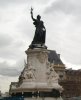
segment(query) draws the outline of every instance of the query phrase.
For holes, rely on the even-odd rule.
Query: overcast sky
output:
[[[24,51],[27,50],[28,46],[30,45],[34,35],[35,28],[32,21],[30,14],[30,11],[31,5],[34,9],[34,17],[36,17],[38,13],[39,14],[42,16],[42,20],[43,20],[47,31],[46,36],[46,46],[49,48],[47,49],[56,50],[57,53],[61,54],[61,58],[64,63],[67,67],[67,68],[80,69],[81,67],[81,0],[0,0],[0,88],[2,91],[3,92],[8,90],[9,89],[9,85],[11,81],[17,81],[20,73],[24,67],[24,59],[26,59],[26,55]]]

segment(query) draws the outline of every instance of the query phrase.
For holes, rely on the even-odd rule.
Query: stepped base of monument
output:
[[[49,100],[47,99],[52,100],[52,99],[55,100],[62,100],[60,92],[54,89],[55,90],[53,90],[49,92],[40,91],[26,92],[20,92],[12,94],[12,97],[16,96],[16,97],[20,96],[25,98],[25,100],[27,99],[28,100],[32,100],[36,99],[40,100],[44,99],[42,100]]]
[[[54,98],[50,97],[44,98],[46,97],[40,98],[41,97],[36,98],[32,97],[34,98],[24,98],[24,100],[64,100],[60,97],[61,98]]]
[[[26,81],[22,83],[18,88],[20,89],[25,88],[26,89],[27,88],[29,90],[35,89],[34,90],[36,89],[41,90],[47,90],[47,91],[52,89],[61,90],[62,90],[62,86],[60,86],[57,82],[53,83],[49,84],[51,83],[43,82],[26,82]]]

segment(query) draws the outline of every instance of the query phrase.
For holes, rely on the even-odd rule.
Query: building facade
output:
[[[64,88],[63,93],[62,95],[64,95],[62,96],[68,98],[81,96],[81,70],[76,70],[68,69],[66,70],[65,71],[65,79],[61,81],[60,82],[60,83],[63,87]]]

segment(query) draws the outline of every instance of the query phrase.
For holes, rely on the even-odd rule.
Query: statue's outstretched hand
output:
[[[33,8],[31,6],[31,14],[33,14]]]

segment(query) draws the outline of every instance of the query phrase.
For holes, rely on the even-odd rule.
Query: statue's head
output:
[[[37,19],[40,20],[41,18],[41,16],[39,15],[37,15]]]

